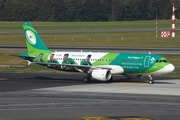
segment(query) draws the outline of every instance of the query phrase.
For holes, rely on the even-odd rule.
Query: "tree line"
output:
[[[175,3],[175,8],[176,6],[177,10],[175,13],[177,18],[180,17],[180,8],[180,1],[178,0],[0,0],[0,21],[50,21],[54,22],[63,21],[121,21],[144,20],[152,20],[156,19],[156,17],[159,19],[171,19],[172,7],[172,1],[176,2]]]

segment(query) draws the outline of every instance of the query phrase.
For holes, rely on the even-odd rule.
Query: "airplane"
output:
[[[47,67],[45,68],[55,69],[61,71],[76,72],[80,72],[86,74],[86,77],[83,78],[83,82],[86,83],[90,83],[92,78],[101,81],[107,81],[112,82],[113,78],[113,75],[117,74],[118,75],[123,75],[127,77],[129,77],[134,76],[138,78],[142,78],[146,74],[149,78],[149,84],[154,84],[154,81],[153,76],[157,75],[166,74],[174,71],[175,68],[173,64],[167,61],[167,59],[162,56],[156,54],[146,53],[130,53],[102,52],[87,52],[79,51],[81,52],[57,51],[53,51],[47,48],[47,47],[30,22],[22,22],[23,27],[24,31],[25,41],[26,39],[27,52],[22,53],[18,56],[28,61],[28,66],[32,63],[38,64]]]

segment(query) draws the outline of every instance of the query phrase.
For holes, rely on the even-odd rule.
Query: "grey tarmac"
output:
[[[134,120],[178,120],[180,117],[180,91],[180,79],[173,79],[161,77],[155,77],[155,84],[148,84],[147,78],[145,77],[141,79],[134,79],[130,80],[122,76],[114,76],[114,82],[110,83],[93,80],[88,84],[82,83],[82,77],[85,75],[73,74],[41,74],[19,73],[0,73],[0,119],[5,120],[74,120],[80,120],[94,119],[105,120],[109,119],[118,120],[130,120],[130,118],[134,118]]]

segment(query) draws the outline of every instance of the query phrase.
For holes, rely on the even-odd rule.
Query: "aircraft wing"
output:
[[[106,69],[110,70],[113,68],[106,66],[92,66],[84,65],[70,64],[64,64],[54,63],[50,63],[46,62],[48,63],[42,62],[32,62],[30,63],[34,63],[48,66],[49,67],[57,69],[60,69],[65,68],[63,69],[70,68],[75,68],[77,71],[87,73],[88,70],[101,69]]]

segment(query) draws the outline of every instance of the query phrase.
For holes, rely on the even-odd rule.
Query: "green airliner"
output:
[[[23,23],[24,34],[28,51],[29,52],[22,53],[21,52],[20,57],[28,61],[28,64],[33,63],[34,63],[45,66],[46,67],[62,71],[77,72],[81,72],[86,74],[87,76],[83,78],[83,82],[87,83],[91,81],[92,78],[102,81],[112,81],[113,79],[112,75],[116,74],[128,76],[127,77],[135,76],[139,78],[146,74],[149,78],[149,83],[152,84],[154,83],[153,77],[154,75],[165,74],[172,72],[175,68],[171,63],[167,61],[167,59],[162,56],[154,54],[130,53],[103,52],[77,52],[61,51],[63,52],[49,50],[40,37],[30,22],[23,22],[22,25]]]

